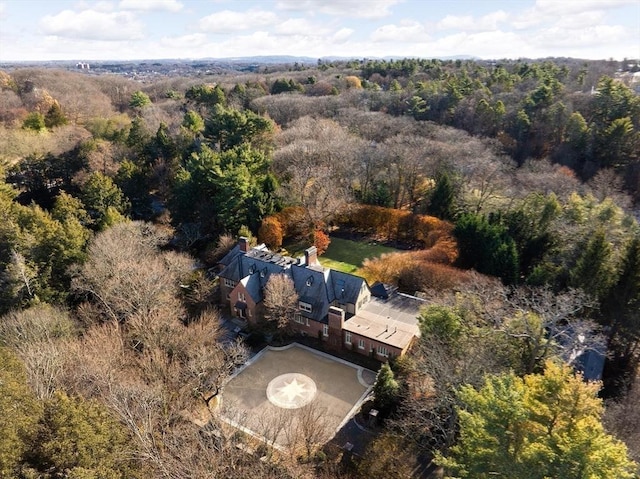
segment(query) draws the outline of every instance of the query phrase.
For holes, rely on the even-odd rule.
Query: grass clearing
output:
[[[331,237],[331,242],[326,252],[319,258],[322,265],[326,267],[349,273],[353,273],[363,265],[364,259],[378,257],[386,253],[398,252],[398,250],[390,247],[384,246],[374,241],[364,241],[360,242],[333,237]]]
[[[378,257],[386,253],[390,253],[400,251],[394,248],[384,246],[374,241],[354,241],[335,237],[331,237],[331,242],[327,250],[319,259],[320,263],[325,267],[353,274],[361,267],[365,259],[370,258]],[[306,242],[299,242],[285,244],[285,254],[295,257],[303,256],[305,248],[311,246]]]

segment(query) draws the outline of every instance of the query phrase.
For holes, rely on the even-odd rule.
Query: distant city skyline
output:
[[[619,60],[640,57],[640,0],[234,0],[0,0],[0,61],[105,60],[186,59],[281,55],[312,57],[438,57],[471,56],[484,59],[566,57]]]

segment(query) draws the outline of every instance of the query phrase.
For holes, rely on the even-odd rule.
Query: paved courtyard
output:
[[[375,380],[375,372],[296,343],[280,348],[268,346],[251,359],[225,386],[222,397],[222,412],[227,421],[271,444],[282,446],[292,443],[296,436],[314,434],[326,441],[332,437],[357,411],[362,401],[368,394]]]

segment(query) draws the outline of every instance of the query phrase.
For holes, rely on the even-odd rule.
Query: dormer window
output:
[[[313,276],[309,276],[306,281],[306,286],[311,287],[314,281],[314,280]]]
[[[255,264],[251,264],[249,268],[249,274],[254,274],[256,272],[256,268]]]
[[[267,273],[267,268],[263,268],[260,272],[260,276],[261,278],[265,278]]]
[[[308,313],[311,313],[312,311],[312,305],[308,303],[301,301],[299,301],[299,309]]]

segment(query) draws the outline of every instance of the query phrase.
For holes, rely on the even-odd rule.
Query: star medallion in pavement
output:
[[[283,387],[278,388],[278,395],[285,396],[288,402],[292,402],[298,397],[304,397],[308,392],[305,384],[298,382],[297,378],[293,378],[290,382],[286,383]]]
[[[316,395],[317,389],[314,381],[309,377],[300,373],[286,373],[276,377],[269,382],[266,392],[269,401],[276,406],[288,409],[295,409],[300,408],[311,402]]]

